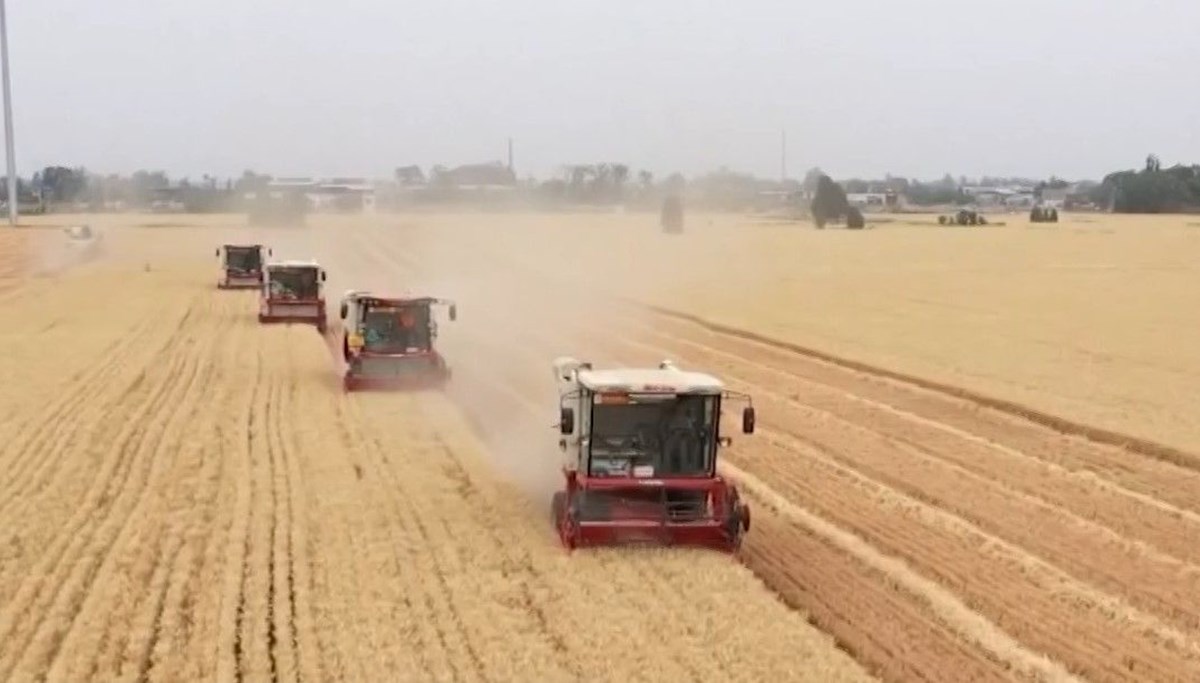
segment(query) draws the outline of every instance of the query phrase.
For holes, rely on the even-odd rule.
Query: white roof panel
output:
[[[717,394],[725,388],[721,381],[707,374],[670,369],[623,369],[581,370],[577,373],[580,384],[589,389],[596,392],[612,391],[633,392],[694,393]]]
[[[293,260],[284,260],[272,261],[267,264],[267,268],[274,267],[319,267],[319,264],[314,259],[304,260],[295,259]]]

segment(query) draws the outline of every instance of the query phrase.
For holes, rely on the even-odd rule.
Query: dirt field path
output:
[[[254,293],[217,293],[210,272],[193,268],[113,269],[99,266],[26,285],[37,294],[0,303],[5,356],[0,359],[0,406],[8,417],[0,429],[0,681],[506,680],[868,680],[857,664],[762,585],[750,571],[722,556],[699,552],[603,552],[566,556],[548,529],[546,510],[499,481],[455,406],[437,395],[342,395],[337,389],[328,350],[314,330],[299,326],[260,327],[254,320]]]
[[[1077,675],[1093,680],[1182,680],[1200,674],[1200,566],[1195,548],[1200,537],[1200,461],[1189,455],[1130,451],[1050,428],[1037,420],[860,368],[853,369],[791,350],[660,314],[594,301],[564,282],[501,276],[517,262],[505,250],[443,246],[458,255],[460,272],[493,272],[491,289],[476,307],[461,307],[461,338],[445,333],[461,378],[454,399],[488,431],[489,406],[520,402],[534,412],[553,392],[545,366],[552,357],[571,352],[597,362],[653,363],[665,356],[718,373],[735,389],[753,394],[760,408],[760,434],[735,446],[730,462],[759,507],[746,556],[747,565],[886,678],[944,680],[954,672],[970,671],[970,678],[1006,678],[1016,673],[1049,680]],[[391,268],[397,282],[449,279],[386,234],[373,234],[358,240],[359,263]],[[518,344],[497,331],[520,329]]]

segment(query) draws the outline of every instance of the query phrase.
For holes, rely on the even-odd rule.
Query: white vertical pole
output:
[[[0,0],[0,61],[2,61],[2,79],[5,129],[8,197],[8,211],[10,224],[16,227],[18,218],[18,207],[17,184],[11,99],[11,90],[9,68],[7,29],[5,0]]]

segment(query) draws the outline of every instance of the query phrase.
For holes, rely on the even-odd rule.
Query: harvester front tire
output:
[[[562,529],[563,515],[565,511],[565,502],[566,496],[564,491],[556,491],[552,497],[550,507],[550,515],[552,523],[557,532],[561,535]]]

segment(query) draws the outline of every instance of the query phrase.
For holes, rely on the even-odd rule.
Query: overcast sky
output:
[[[1166,163],[1200,162],[1200,0],[1117,2],[1109,0],[902,1],[698,0],[338,0],[8,0],[8,17],[18,169],[22,176],[51,163],[122,173],[149,166],[176,175],[235,175],[248,168],[280,175],[388,175],[396,165],[454,164],[504,159],[507,136],[514,137],[517,172],[545,176],[565,162],[621,161],[659,173],[698,173],[720,166],[772,176],[780,173],[780,130],[787,129],[789,176],[817,164],[836,177],[891,174],[916,177],[983,173],[1096,177],[1116,168],[1135,167],[1152,151]]]

